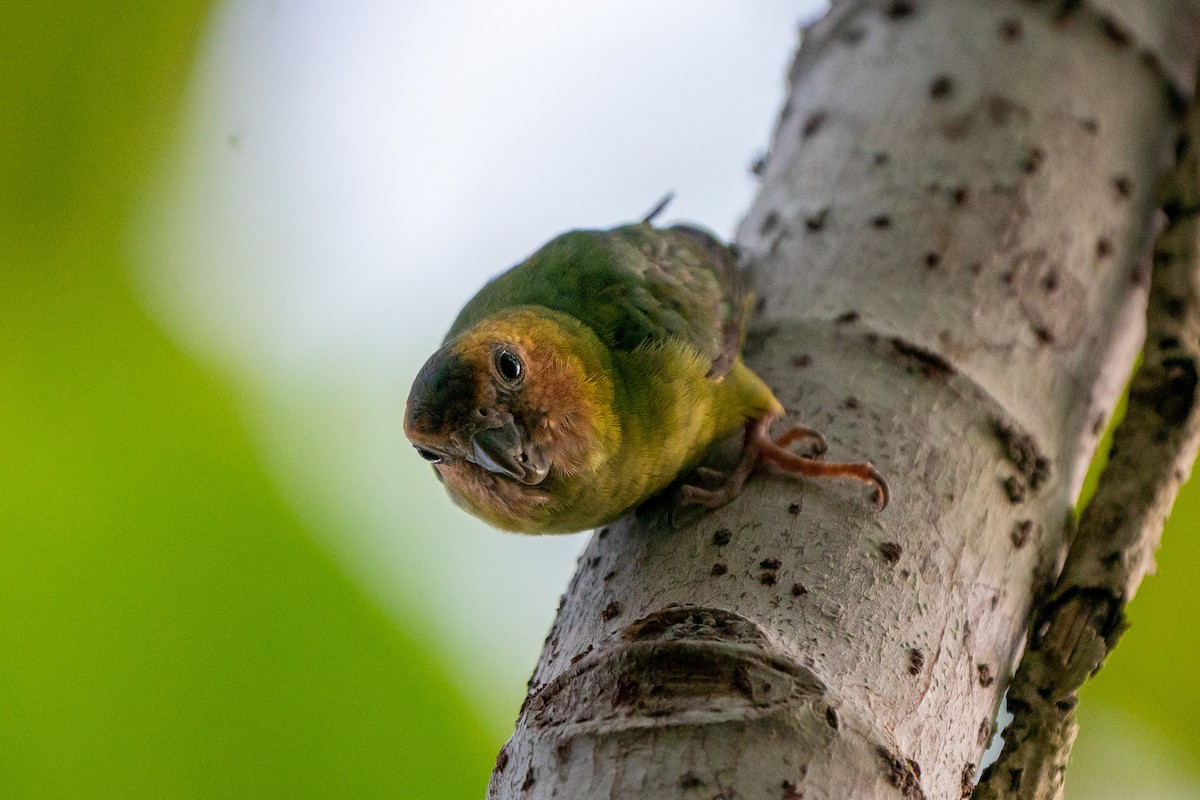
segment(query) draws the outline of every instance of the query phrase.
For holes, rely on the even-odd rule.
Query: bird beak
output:
[[[478,431],[471,436],[469,460],[488,471],[503,475],[529,485],[536,485],[546,478],[549,466],[543,455],[526,440],[516,423],[510,417],[499,426]]]

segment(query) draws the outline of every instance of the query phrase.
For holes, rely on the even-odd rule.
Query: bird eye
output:
[[[420,447],[416,447],[418,455],[428,462],[435,464],[439,463],[444,459],[441,455],[433,451]]]
[[[520,358],[507,349],[498,350],[495,357],[495,367],[501,378],[507,382],[514,385],[520,382],[523,377],[524,367]]]

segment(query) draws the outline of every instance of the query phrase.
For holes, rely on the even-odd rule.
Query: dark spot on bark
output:
[[[1126,176],[1120,175],[1113,178],[1112,185],[1118,197],[1124,199],[1130,197],[1132,192],[1132,187],[1130,179]]]
[[[610,621],[618,616],[621,611],[621,605],[616,601],[612,601],[605,606],[601,613],[601,616],[604,621]]]
[[[825,714],[825,719],[827,723],[832,729],[837,730],[839,727],[839,718],[836,710],[832,707],[826,707]]]
[[[889,339],[893,349],[899,354],[915,361],[920,372],[926,378],[948,378],[956,373],[955,368],[940,356],[923,348],[908,342],[898,337]]]
[[[1026,496],[1026,487],[1024,482],[1019,478],[1015,476],[1009,476],[1002,483],[1002,487],[1009,501],[1014,504],[1018,504],[1024,501]]]
[[[995,677],[992,673],[989,664],[977,664],[978,680],[982,687],[987,688],[993,685],[995,681]]]
[[[600,556],[594,556],[588,560],[587,565],[588,569],[595,568],[599,564],[601,560]]]
[[[779,214],[774,210],[770,210],[765,216],[759,230],[761,235],[766,235],[777,227],[779,222]]]
[[[803,795],[799,790],[796,784],[789,780],[782,781],[782,791],[781,800],[803,800]]]
[[[569,761],[573,746],[573,739],[568,738],[561,741],[556,747],[556,758],[559,763],[563,763]]]
[[[1036,440],[1029,434],[1021,432],[999,419],[993,419],[992,424],[994,433],[1000,445],[1001,455],[1013,465],[1033,490],[1039,489],[1050,476],[1050,464],[1048,459],[1040,453]]]
[[[1112,254],[1113,248],[1111,240],[1106,237],[1100,237],[1097,242],[1096,249],[1096,254],[1098,258],[1105,258]]]
[[[1190,358],[1183,356],[1173,356],[1162,359],[1163,380],[1150,389],[1139,389],[1136,394],[1138,400],[1154,409],[1167,425],[1174,426],[1182,425],[1188,418],[1196,399],[1196,391],[1198,379],[1196,366]]]
[[[860,317],[859,312],[851,310],[844,313],[835,318],[835,323],[842,324],[847,324],[857,322]]]
[[[1163,203],[1161,207],[1169,222],[1173,222],[1185,215],[1194,215],[1196,211],[1195,207],[1190,208],[1185,206],[1177,199],[1169,199]]]
[[[879,746],[876,753],[883,763],[885,777],[892,785],[898,789],[906,800],[925,800],[926,796],[919,783],[919,777],[909,760],[901,758],[886,747]]]
[[[881,166],[887,163],[889,159],[889,155],[887,152],[879,151],[874,154],[873,159],[874,165]]]
[[[1045,292],[1051,293],[1057,289],[1059,284],[1059,277],[1056,269],[1051,267],[1042,278],[1042,287]]]
[[[1076,696],[1072,696],[1058,701],[1055,703],[1055,707],[1060,711],[1065,713],[1071,711],[1076,707],[1078,700]]]
[[[1040,344],[1046,345],[1054,343],[1055,337],[1049,328],[1043,325],[1038,325],[1033,328],[1034,335]]]
[[[1188,149],[1190,141],[1189,136],[1185,133],[1177,136],[1174,147],[1176,160],[1178,161],[1182,160]]]
[[[792,515],[797,515],[800,513],[801,507],[799,503],[791,503],[788,507],[788,513]]]
[[[805,224],[806,230],[813,232],[817,232],[821,230],[825,227],[828,218],[829,208],[823,208],[814,214],[805,218]]]
[[[994,126],[1006,126],[1015,116],[1024,119],[1029,119],[1030,113],[1027,106],[1003,95],[992,94],[984,98],[987,115]]]
[[[1177,118],[1181,117],[1188,107],[1188,100],[1175,86],[1172,82],[1164,81],[1164,86],[1165,98],[1168,109],[1173,117]]]
[[[880,544],[878,549],[887,563],[894,564],[898,562],[903,552],[901,545],[896,542],[888,541]]]
[[[828,117],[828,112],[824,110],[818,110],[810,114],[803,124],[801,131],[802,137],[806,138],[810,137],[819,131],[826,121]]]
[[[1156,54],[1152,50],[1141,50],[1138,54],[1138,59],[1141,64],[1153,72],[1160,73],[1162,70],[1160,62]]]
[[[1173,319],[1177,321],[1182,320],[1186,307],[1186,301],[1182,298],[1173,296],[1163,300],[1163,307],[1165,312]]]
[[[1054,22],[1060,24],[1064,24],[1079,8],[1082,4],[1082,0],[1059,0],[1058,7],[1054,13],[1053,18]]]
[[[597,533],[598,538],[602,539],[606,537],[609,533],[609,527],[604,527]]]
[[[902,19],[911,16],[915,10],[914,4],[909,0],[893,0],[884,7],[884,12],[890,19]]]
[[[872,226],[878,229],[888,229],[891,225],[891,219],[889,215],[885,214],[875,216],[871,220]]]
[[[1093,118],[1086,118],[1080,121],[1081,126],[1085,132],[1091,135],[1094,135],[1098,133],[1099,127],[1097,120]]]
[[[807,595],[808,591],[806,587],[799,583],[794,583],[791,588],[791,595],[798,598]]]
[[[700,778],[692,771],[688,771],[681,776],[679,782],[680,789],[692,789],[701,787],[705,785],[704,781]]]
[[[1045,161],[1045,152],[1040,148],[1035,146],[1029,148],[1024,159],[1021,164],[1022,171],[1027,174],[1033,174],[1037,172]]]
[[[849,410],[859,410],[861,407],[861,403],[855,396],[848,396],[844,402],[844,407]]]
[[[943,74],[935,77],[931,83],[929,91],[931,98],[938,100],[948,98],[952,93],[954,89],[954,83],[951,77]]]
[[[936,268],[940,264],[941,256],[935,252],[927,252],[924,258],[925,266],[930,269]]]
[[[840,34],[840,40],[845,43],[850,45],[854,45],[860,42],[865,38],[866,32],[864,28],[855,26],[847,29]]]
[[[960,783],[960,798],[964,799],[969,797],[973,794],[974,788],[974,777],[976,770],[976,765],[971,762],[967,762],[962,771]]]
[[[977,276],[981,274],[982,270],[982,264],[979,262],[972,262],[969,266],[969,272],[973,275]]]
[[[531,765],[527,771],[521,784],[520,789],[523,792],[530,790],[536,782],[534,769]]]
[[[811,363],[811,357],[805,354],[794,356],[791,362],[792,366],[796,368],[803,368],[809,366]]]
[[[593,651],[593,645],[589,644],[586,648],[575,655],[570,659],[570,663],[574,664],[581,660]]]
[[[712,541],[715,546],[723,546],[729,543],[732,537],[732,531],[728,529],[718,529],[713,535]]]
[[[1013,18],[1007,18],[1001,21],[1000,28],[1000,34],[1003,40],[1010,42],[1014,42],[1020,39],[1022,35],[1022,25],[1019,19]]]
[[[1159,348],[1164,350],[1176,348],[1180,346],[1180,340],[1174,336],[1166,336],[1161,338],[1160,337],[1158,344]]]
[[[925,657],[923,652],[917,648],[910,648],[909,653],[909,657],[908,670],[909,674],[915,676],[919,675],[925,664]]]
[[[508,747],[506,743],[498,753],[495,760],[494,772],[498,774],[503,772],[509,762]]]
[[[771,586],[777,583],[778,578],[776,573],[768,571],[769,572],[763,572],[760,576],[760,582],[764,585]]]
[[[760,567],[762,568],[772,570],[777,570],[781,567],[782,563],[778,558],[770,558],[760,561]]]
[[[759,154],[752,162],[750,166],[750,171],[753,176],[761,178],[765,172],[767,161],[767,156],[764,154]]]
[[[951,198],[954,205],[960,207],[965,205],[969,199],[969,189],[965,186],[959,186],[952,191]]]
[[[602,579],[605,583],[611,580],[616,576],[616,571],[612,570],[605,574]]]
[[[1029,519],[1017,521],[1010,534],[1010,538],[1015,548],[1020,549],[1024,547],[1029,541],[1033,527],[1033,521]]]
[[[726,564],[719,562],[712,564],[710,572],[712,576],[720,576],[725,574],[728,572],[728,568]]]
[[[1131,41],[1129,33],[1124,29],[1110,16],[1104,15],[1100,20],[1101,30],[1106,39],[1118,46],[1127,46]]]

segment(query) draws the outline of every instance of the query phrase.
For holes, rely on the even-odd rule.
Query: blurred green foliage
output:
[[[311,540],[279,498],[258,464],[229,391],[164,337],[139,307],[128,282],[126,226],[132,202],[168,142],[208,9],[206,3],[142,2],[118,3],[10,3],[0,6],[0,358],[0,796],[6,798],[364,797],[453,798],[481,797],[495,746],[429,657],[420,632],[398,630]]]

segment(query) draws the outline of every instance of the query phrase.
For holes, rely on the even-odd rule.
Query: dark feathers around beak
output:
[[[541,483],[549,472],[549,460],[531,444],[527,431],[497,400],[487,368],[444,347],[428,360],[418,373],[409,394],[404,421],[405,434],[427,459],[433,454],[435,464],[442,460],[461,459],[494,474],[529,485]]]

